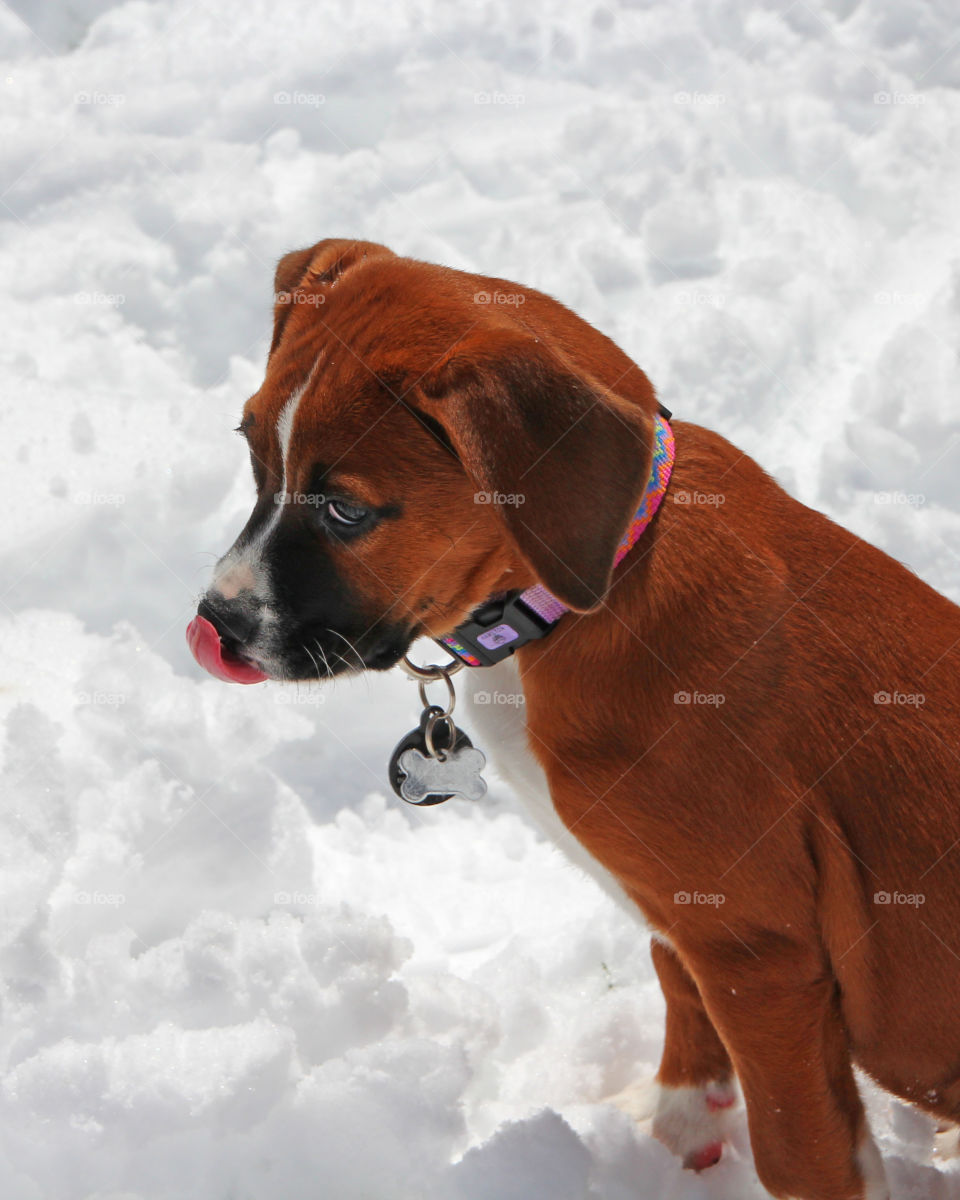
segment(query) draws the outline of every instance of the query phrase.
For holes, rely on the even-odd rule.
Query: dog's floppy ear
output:
[[[617,546],[637,508],[652,466],[653,417],[567,367],[536,338],[506,330],[488,331],[461,344],[448,359],[419,383],[428,412],[440,421],[478,491],[504,497],[495,507],[515,544],[540,581],[569,608],[586,613],[599,605],[608,589]]]
[[[278,263],[274,280],[274,327],[270,355],[275,350],[280,341],[285,323],[294,304],[298,302],[298,292],[303,297],[320,291],[326,285],[333,285],[351,268],[366,259],[380,257],[394,257],[393,252],[380,244],[343,238],[323,239],[313,246],[286,254]]]

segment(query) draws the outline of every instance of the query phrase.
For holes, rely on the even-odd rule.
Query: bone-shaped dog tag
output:
[[[439,804],[457,795],[467,799],[480,800],[486,792],[486,784],[481,775],[485,762],[484,754],[472,746],[470,739],[462,730],[457,730],[454,745],[450,747],[450,728],[446,721],[435,722],[433,729],[433,743],[436,755],[430,755],[426,743],[427,720],[442,713],[441,709],[434,707],[425,709],[418,729],[412,731],[404,737],[393,752],[388,771],[391,784],[396,794],[409,803],[424,806]]]
[[[457,749],[446,752],[443,758],[433,758],[416,748],[407,749],[399,756],[399,765],[404,774],[400,789],[402,798],[413,804],[435,804],[455,794],[469,800],[480,800],[486,792],[486,784],[481,775],[485,762],[484,753],[468,745],[460,745]]]

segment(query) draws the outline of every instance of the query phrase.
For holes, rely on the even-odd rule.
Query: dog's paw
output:
[[[736,1092],[730,1082],[716,1082],[696,1087],[674,1087],[659,1085],[657,1100],[652,1123],[652,1133],[681,1159],[685,1167],[698,1171],[708,1168],[720,1160],[724,1144],[728,1139],[730,1114],[736,1102]]]
[[[698,1086],[673,1087],[655,1083],[629,1088],[610,1098],[611,1102],[639,1122],[649,1122],[651,1133],[683,1161],[683,1166],[700,1172],[720,1161],[724,1145],[729,1139],[730,1116],[738,1098],[733,1082],[725,1081]]]

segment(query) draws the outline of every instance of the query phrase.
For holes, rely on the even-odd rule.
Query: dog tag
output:
[[[456,730],[454,745],[450,746],[450,722],[442,719],[444,711],[435,705],[424,709],[419,728],[408,733],[395,748],[388,769],[390,782],[396,794],[409,803],[420,806],[438,805],[455,795],[478,801],[486,792],[486,784],[481,775],[486,759],[481,751],[473,747],[469,737],[461,730]],[[433,737],[434,755],[429,754],[426,739],[427,722],[434,717]]]

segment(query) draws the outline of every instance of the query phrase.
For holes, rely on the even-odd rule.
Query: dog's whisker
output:
[[[363,669],[365,664],[361,654],[346,636],[336,630],[328,628],[327,632],[331,633],[339,637],[344,641],[348,648],[355,656],[357,660],[358,669]]]
[[[317,638],[313,640],[322,658],[324,666],[326,670],[326,674],[325,678],[332,680],[334,691],[336,687],[336,675],[332,670],[326,652]]]
[[[317,678],[318,682],[321,682],[323,677],[320,668],[320,666],[315,657],[309,648],[306,643],[302,643],[302,648],[310,659],[317,674]]]

